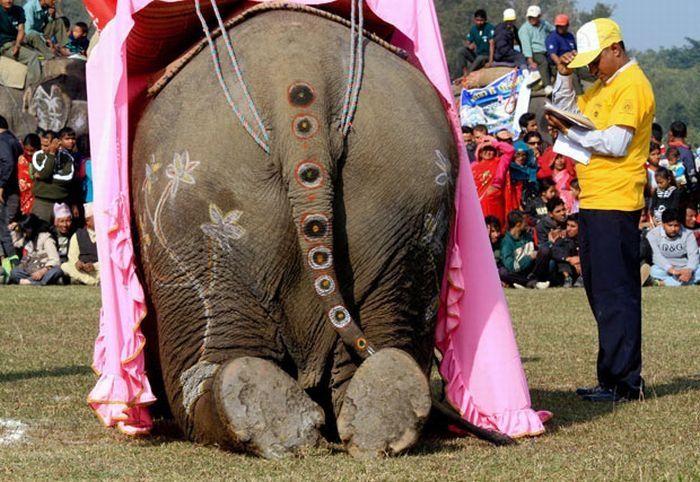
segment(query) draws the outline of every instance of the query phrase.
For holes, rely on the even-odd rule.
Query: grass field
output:
[[[583,403],[572,392],[576,386],[593,384],[596,338],[594,323],[582,290],[512,291],[507,292],[534,406],[555,412],[546,435],[522,441],[516,447],[496,448],[478,440],[430,436],[407,456],[371,462],[353,460],[338,447],[316,451],[302,458],[273,462],[199,446],[166,434],[173,431],[161,424],[160,435],[136,441],[101,426],[84,401],[95,380],[90,367],[92,345],[97,329],[99,290],[79,287],[0,287],[0,420],[19,420],[28,427],[22,440],[0,446],[0,480],[281,480],[592,480],[700,480],[700,288],[654,288],[644,289],[644,374],[650,388],[646,402],[612,405]],[[0,427],[0,438],[9,434]]]

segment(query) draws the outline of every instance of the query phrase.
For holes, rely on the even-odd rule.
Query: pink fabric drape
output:
[[[539,434],[545,431],[541,419],[547,413],[536,413],[530,407],[529,392],[502,289],[497,275],[455,109],[435,10],[431,0],[366,0],[366,6],[382,21],[397,28],[392,43],[409,51],[443,98],[460,154],[460,173],[456,193],[457,214],[448,249],[449,256],[441,296],[442,304],[437,325],[437,347],[445,354],[440,370],[447,381],[447,398],[472,423],[514,436]],[[126,41],[135,23],[134,15],[151,4],[154,0],[119,0],[115,6],[108,0],[86,0],[89,11],[100,12],[101,37],[87,64],[91,144],[94,162],[95,220],[101,267],[102,308],[99,334],[95,344],[94,367],[100,378],[87,399],[102,422],[132,434],[146,433],[153,424],[146,408],[154,400],[144,368],[143,348],[145,341],[138,325],[145,315],[144,292],[136,276],[130,222],[128,163],[129,105],[145,85],[128,72]],[[304,0],[296,2],[311,5],[327,4],[343,8],[347,0]]]

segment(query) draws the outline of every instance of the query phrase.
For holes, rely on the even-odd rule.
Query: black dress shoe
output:
[[[629,399],[622,395],[618,393],[614,390],[605,388],[601,388],[599,391],[582,396],[583,400],[594,402],[616,402],[620,403],[629,401]]]
[[[580,396],[585,396],[597,393],[606,389],[600,385],[595,385],[597,386],[586,388],[577,388],[575,393]]]

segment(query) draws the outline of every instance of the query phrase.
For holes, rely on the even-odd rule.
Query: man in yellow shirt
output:
[[[636,61],[628,57],[619,27],[613,20],[600,18],[587,23],[577,33],[578,51],[562,55],[552,100],[557,107],[587,116],[595,126],[595,130],[589,130],[568,124],[557,117],[547,115],[548,122],[562,134],[591,152],[590,163],[576,165],[580,187],[580,259],[587,296],[598,326],[599,348],[597,366],[598,386],[578,389],[577,394],[590,401],[625,401],[644,397],[644,382],[641,376],[641,287],[639,265],[639,239],[638,224],[643,203],[643,191],[646,180],[645,168],[655,110],[654,96],[650,83]],[[577,99],[573,87],[572,70],[586,65],[597,80],[591,88]]]

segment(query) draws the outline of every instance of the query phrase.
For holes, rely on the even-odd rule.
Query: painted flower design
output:
[[[230,249],[230,241],[239,239],[244,236],[246,231],[239,223],[242,211],[236,209],[224,214],[219,207],[214,204],[210,204],[209,208],[209,212],[211,223],[202,224],[201,228],[204,233],[211,238],[217,241],[222,249]]]
[[[166,176],[171,179],[172,184],[171,186],[170,197],[172,201],[174,199],[181,183],[193,185],[195,184],[195,179],[191,172],[198,167],[200,163],[199,161],[192,161],[187,150],[180,153],[175,153],[172,163],[167,166],[166,171]]]
[[[450,163],[449,161],[440,150],[434,150],[437,157],[435,163],[441,172],[435,177],[435,183],[440,186],[444,186],[451,182],[449,169],[450,167]]]

